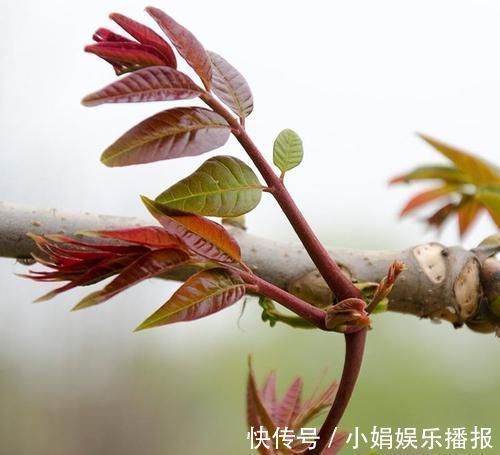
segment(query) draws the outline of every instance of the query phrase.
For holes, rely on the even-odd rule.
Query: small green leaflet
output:
[[[156,201],[170,208],[207,216],[228,217],[233,217],[241,215],[250,211],[256,207],[260,201],[262,193],[262,186],[252,169],[239,159],[229,156],[216,156],[206,161],[193,173],[167,189],[157,197]]]
[[[303,146],[302,141],[296,132],[290,129],[285,129],[279,133],[274,143],[273,152],[273,163],[281,170],[282,174],[298,166],[301,162],[303,158]]]

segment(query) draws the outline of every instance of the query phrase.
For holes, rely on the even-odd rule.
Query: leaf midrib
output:
[[[184,197],[177,198],[166,201],[158,198],[156,200],[161,203],[165,203],[166,204],[184,200],[197,197],[206,196],[223,193],[250,190],[262,190],[264,186],[258,185],[250,185],[248,186],[242,186],[233,188],[221,189],[217,191],[208,191],[197,193],[192,194],[188,196]]]

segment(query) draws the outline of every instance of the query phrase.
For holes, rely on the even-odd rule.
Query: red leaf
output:
[[[142,245],[165,248],[170,247],[178,247],[181,245],[176,237],[172,236],[164,229],[154,226],[149,226],[147,227],[129,228],[117,230],[113,230],[93,231],[85,232],[85,235],[90,236],[94,236],[114,239],[131,243],[136,243]]]
[[[194,35],[164,12],[157,8],[149,7],[146,10],[158,24],[168,37],[179,53],[195,71],[203,82],[206,88],[210,89],[212,77],[212,66],[209,58],[205,50],[202,45]]]
[[[445,205],[440,208],[434,213],[429,217],[426,220],[429,225],[434,226],[439,229],[443,224],[457,209],[457,205],[453,203],[450,203]]]
[[[264,404],[266,408],[269,412],[272,418],[275,419],[275,411],[277,406],[276,385],[276,372],[273,370],[268,376],[262,390],[262,397]]]
[[[72,310],[76,310],[99,304],[134,285],[142,281],[165,273],[180,265],[185,264],[189,259],[189,255],[185,252],[178,249],[169,248],[154,250],[140,257],[123,269],[117,277],[101,290],[93,293],[89,295],[79,302]]]
[[[417,208],[430,202],[448,195],[457,191],[457,187],[448,185],[446,185],[441,187],[421,192],[409,200],[402,210],[399,216],[403,216],[411,212]]]
[[[286,427],[291,427],[294,419],[298,415],[300,408],[301,395],[303,386],[302,378],[297,377],[293,382],[278,405],[276,412],[276,425],[281,428]]]
[[[251,358],[249,358],[249,373],[247,385],[247,421],[249,429],[259,430],[261,426],[267,429],[268,433],[272,434],[276,431],[276,427],[264,404],[263,398],[258,389],[252,365]],[[260,444],[259,453],[266,455],[271,455],[275,453],[271,444],[269,449]]]
[[[100,28],[94,33],[93,37],[94,41],[99,42],[129,42],[133,43],[134,41],[130,40],[130,39],[123,36],[115,33],[105,28]]]
[[[155,201],[143,196],[142,199],[147,208],[150,212],[170,234],[179,238],[190,250],[203,257],[219,262],[225,263],[240,262],[241,258],[241,254],[240,247],[223,226],[199,215],[173,210]]]
[[[331,444],[330,443],[330,447],[326,447],[323,451],[321,455],[336,455],[342,448],[346,442],[349,435],[348,433],[340,432],[336,432],[336,433]]]
[[[147,252],[148,248],[138,245],[126,245],[114,244],[94,243],[86,242],[79,240],[74,239],[63,235],[53,234],[49,234],[51,235],[46,235],[47,239],[68,244],[96,250],[105,251],[121,255],[132,254],[138,254]]]
[[[302,405],[301,410],[299,414],[293,423],[294,428],[301,428],[323,411],[332,405],[336,395],[338,387],[338,381],[333,381],[323,393],[317,396],[313,396]]]
[[[118,13],[110,13],[110,18],[120,26],[138,41],[143,44],[153,47],[159,52],[160,52],[166,65],[175,69],[177,66],[176,57],[170,45],[166,41],[150,28],[132,19]]]
[[[367,305],[365,301],[358,298],[347,298],[334,305],[327,308],[325,322],[327,329],[344,333],[353,333],[364,328],[370,327],[370,319],[367,311]]]
[[[246,80],[235,68],[222,57],[214,52],[207,51],[212,63],[213,73],[212,81],[213,87],[213,91],[233,112],[241,118],[246,118],[253,111],[253,96]]]
[[[166,303],[140,325],[136,330],[140,330],[164,325],[176,322],[195,320],[210,315],[228,307],[242,298],[245,293],[246,285],[237,274],[223,268],[213,268],[192,275],[172,296]]]
[[[81,102],[87,106],[93,106],[105,103],[139,102],[160,101],[190,99],[199,96],[202,91],[188,76],[169,67],[163,66],[155,66],[138,70],[85,97]]]
[[[35,300],[35,302],[45,301],[50,299],[61,293],[79,286],[84,286],[93,284],[115,274],[135,260],[136,256],[131,255],[129,256],[113,256],[101,261],[81,274],[71,282],[48,293]]]
[[[210,110],[198,107],[180,107],[161,112],[143,121],[132,128],[105,150],[101,158],[102,162],[109,166],[122,166],[145,163],[187,156],[196,156],[220,147],[225,144],[229,137],[230,129],[226,121],[218,114]]]
[[[89,45],[83,49],[87,52],[92,53],[102,58],[111,64],[116,65],[115,69],[118,74],[150,66],[160,66],[165,64],[161,55],[155,48],[130,41],[113,41],[111,42],[101,42]]]

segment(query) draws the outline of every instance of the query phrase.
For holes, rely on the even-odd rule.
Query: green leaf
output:
[[[176,100],[190,99],[195,98],[202,93],[202,89],[197,86],[188,76],[172,68],[165,66],[154,66],[138,70],[108,85],[102,89],[90,94],[83,98],[82,103],[86,106],[94,106],[106,103],[118,103],[141,102]]]
[[[478,188],[477,197],[481,202],[500,216],[500,185],[498,186],[486,186]]]
[[[463,237],[478,217],[478,216],[484,208],[483,207],[479,200],[472,196],[464,195],[461,200],[458,206],[457,210],[459,229],[460,236]]]
[[[301,140],[297,133],[290,129],[285,129],[279,133],[274,143],[273,152],[273,163],[281,170],[282,174],[294,168],[300,164],[303,158],[303,145]]]
[[[433,166],[421,166],[405,174],[392,178],[389,183],[393,184],[403,182],[409,182],[417,180],[436,179],[442,180],[447,183],[471,183],[471,179],[464,173],[455,167],[447,166],[440,166],[437,165]]]
[[[229,156],[216,156],[206,161],[193,173],[172,186],[157,197],[156,201],[171,208],[208,216],[229,217],[238,216],[248,212],[257,206],[261,199],[262,187],[252,169],[239,159]]]
[[[492,185],[488,186],[479,187],[477,192],[476,197],[479,201],[481,201],[488,210],[491,216],[497,225],[497,227],[500,227],[500,185]]]
[[[223,268],[215,268],[202,271],[190,277],[173,295],[166,303],[140,325],[136,331],[160,326],[176,322],[195,320],[217,312],[235,303],[243,297],[246,289],[246,285],[241,278],[231,271]]]
[[[493,256],[500,252],[500,232],[498,232],[486,238],[476,247],[471,250],[479,257],[481,263],[488,258]]]
[[[214,52],[207,51],[212,63],[212,90],[233,112],[241,118],[246,118],[253,111],[253,96],[246,80],[237,70],[222,57]]]
[[[105,150],[101,158],[102,162],[108,166],[122,166],[145,163],[187,156],[196,156],[220,147],[225,144],[229,137],[230,129],[226,121],[218,114],[210,110],[198,107],[181,107],[163,111],[143,121],[132,128]]]
[[[495,166],[478,157],[432,138],[432,137],[421,134],[419,136],[438,151],[452,161],[456,166],[459,169],[470,177],[473,183],[482,185],[485,184],[500,183],[500,170]]]

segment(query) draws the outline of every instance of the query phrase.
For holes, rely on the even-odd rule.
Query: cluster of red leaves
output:
[[[36,260],[51,270],[45,271],[31,271],[28,277],[38,281],[48,282],[67,281],[64,285],[42,296],[38,301],[46,300],[75,287],[93,284],[114,275],[118,275],[102,289],[88,295],[73,308],[80,309],[102,303],[121,292],[146,279],[172,273],[177,269],[188,266],[194,266],[203,269],[187,279],[168,301],[144,322],[138,329],[148,328],[180,321],[194,320],[214,313],[231,305],[243,297],[246,290],[246,284],[237,273],[242,266],[239,246],[221,225],[197,215],[170,210],[151,200],[143,198],[147,207],[160,223],[161,227],[152,226],[113,230],[86,232],[86,236],[92,236],[94,241],[84,241],[60,235],[32,236],[43,256],[34,255]]]
[[[34,272],[29,276],[40,281],[64,280],[69,282],[39,299],[44,300],[76,286],[91,284],[113,275],[117,275],[105,288],[84,298],[75,308],[79,309],[101,303],[134,284],[147,278],[180,272],[176,269],[195,265],[201,271],[187,279],[171,299],[138,328],[146,328],[183,320],[197,319],[220,310],[240,299],[248,287],[238,272],[249,269],[241,262],[239,247],[222,226],[201,216],[235,217],[252,210],[261,200],[262,186],[251,168],[235,157],[215,156],[206,161],[194,172],[158,195],[155,200],[144,198],[145,205],[163,228],[92,232],[92,236],[100,238],[99,242],[86,243],[59,236],[33,237],[46,256],[40,260],[53,270],[49,272]],[[197,106],[176,107],[159,112],[131,128],[104,151],[101,159],[107,166],[127,166],[202,154],[224,145],[231,134],[230,122],[242,122],[253,111],[253,97],[245,78],[218,54],[206,50],[194,35],[167,14],[157,8],[149,7],[145,9],[158,25],[168,41],[147,26],[115,12],[109,17],[131,36],[125,37],[105,28],[99,28],[93,36],[95,43],[84,48],[110,63],[118,75],[129,73],[83,99],[83,105],[94,106],[106,103],[126,103],[183,100],[200,97],[210,109]],[[174,50],[195,72],[202,84],[197,84],[186,74],[177,69],[177,60]],[[102,238],[126,243],[106,244]],[[232,114],[223,107],[215,110],[213,104],[226,106]]]
[[[435,165],[418,167],[410,172],[393,178],[390,183],[414,182],[418,181],[431,180],[440,182],[439,186],[421,192],[410,199],[401,211],[401,216],[407,215],[422,207],[439,201],[440,205],[438,209],[426,218],[426,222],[432,227],[439,228],[454,215],[457,215],[460,235],[464,236],[482,212],[488,213],[499,228],[500,226],[500,170],[494,165],[476,156],[427,136],[420,135],[426,142],[452,162],[452,166],[443,166]]]
[[[309,399],[304,401],[302,397],[303,381],[299,376],[293,381],[281,399],[278,399],[276,389],[276,374],[273,370],[264,382],[262,389],[258,388],[250,359],[249,361],[249,373],[247,387],[247,423],[250,430],[258,430],[264,427],[270,436],[277,434],[279,440],[280,430],[286,429],[290,430],[296,435],[314,419],[324,411],[330,408],[336,396],[338,384],[335,380],[322,392],[315,391]],[[268,448],[261,444],[258,449],[260,454],[264,455],[285,454],[294,454],[307,453],[311,444],[305,444],[299,441],[289,444],[280,440],[278,452],[275,448],[275,442]],[[335,455],[343,447],[348,435],[338,430],[329,445],[323,451],[321,455]]]
[[[109,16],[115,22],[135,39],[130,39],[104,28],[100,28],[94,33],[93,38],[97,44],[92,44],[85,47],[85,51],[92,53],[104,59],[112,65],[117,75],[133,71],[142,68],[159,65],[164,65],[175,69],[177,66],[176,58],[171,46],[160,36],[150,28],[134,20],[120,14],[114,13]]]

